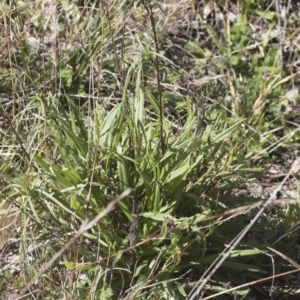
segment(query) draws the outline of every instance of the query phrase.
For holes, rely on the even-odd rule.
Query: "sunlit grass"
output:
[[[210,44],[204,45],[198,38],[181,38],[175,43],[171,37],[181,17],[199,14],[191,0],[184,3],[130,3],[117,1],[80,7],[65,0],[59,5],[42,1],[31,6],[14,3],[1,7],[4,32],[0,77],[1,107],[0,111],[1,137],[1,225],[14,227],[9,238],[3,229],[2,249],[9,249],[18,237],[19,272],[16,279],[11,268],[4,273],[0,283],[7,289],[17,288],[38,298],[54,299],[185,299],[195,284],[207,268],[249,221],[247,208],[261,199],[252,195],[234,197],[237,187],[261,175],[269,155],[279,147],[287,147],[297,135],[297,128],[280,134],[286,123],[281,111],[286,102],[284,95],[285,87],[297,77],[281,67],[280,48],[267,38],[256,48],[247,19],[254,12],[245,5],[239,20],[233,24],[224,21],[225,41],[199,16],[198,21],[203,25]],[[253,234],[233,253],[206,288],[208,295],[227,288],[221,283],[230,281],[233,286],[241,285],[243,277],[255,280],[266,272],[258,265],[264,263],[266,247]],[[75,240],[76,232],[85,221],[98,215],[116,198],[128,188],[132,192],[118,202],[115,209],[104,216],[91,228]],[[253,230],[274,226],[279,222],[263,217]],[[292,209],[284,220],[287,228],[292,225],[291,218],[298,211]],[[240,291],[241,295],[248,292],[247,288]],[[63,247],[71,240],[68,250]],[[37,279],[34,274],[43,275]],[[29,284],[34,291],[27,289]]]

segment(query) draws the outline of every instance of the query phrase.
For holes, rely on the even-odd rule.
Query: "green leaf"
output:
[[[185,44],[184,49],[193,54],[202,55],[203,53],[203,52],[199,46],[199,43],[192,41],[190,41]]]
[[[133,277],[137,277],[140,273],[142,270],[143,269],[148,266],[146,265],[148,264],[142,263],[138,265],[133,276]]]
[[[132,221],[132,217],[131,212],[129,208],[123,201],[119,201],[117,205],[120,207],[122,211],[130,222]]]
[[[65,256],[64,258],[64,263],[67,269],[72,270],[74,268],[74,264],[73,263],[68,261]]]
[[[230,127],[226,129],[225,129],[214,137],[212,138],[211,142],[214,144],[216,144],[223,141],[228,137],[235,131],[240,127],[240,125],[244,123],[245,121],[245,119],[239,121]]]
[[[185,297],[187,297],[187,295],[183,287],[180,283],[176,282],[175,283],[178,289],[182,296],[183,295]]]
[[[261,251],[256,249],[247,249],[245,250],[235,250],[231,252],[229,258],[241,257],[257,255],[261,254]],[[202,262],[206,264],[207,264],[211,263],[217,259],[219,255],[217,253],[216,255],[208,256],[204,258]]]
[[[162,222],[168,218],[169,216],[170,218],[169,214],[159,213],[160,212],[155,213],[149,212],[145,212],[147,213],[142,213],[142,215],[143,217],[153,219],[153,220]]]
[[[179,168],[176,170],[171,172],[164,183],[164,184],[168,184],[167,183],[174,187],[178,184],[184,180],[185,180],[187,175],[190,170],[190,166],[184,166],[180,168]]]

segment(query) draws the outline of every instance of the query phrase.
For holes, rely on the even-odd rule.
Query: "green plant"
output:
[[[270,36],[276,23],[277,12],[263,10],[264,2],[242,1],[241,15],[234,21],[223,18],[215,28],[201,14],[193,1],[187,1],[186,7],[174,5],[169,11],[164,3],[116,1],[112,3],[91,3],[91,7],[81,7],[63,0],[60,6],[45,6],[43,1],[27,9],[13,2],[10,7],[1,7],[6,33],[2,38],[6,49],[2,55],[1,82],[1,164],[0,168],[1,202],[10,204],[15,212],[21,212],[19,256],[20,271],[16,279],[13,273],[1,273],[1,282],[6,289],[31,287],[39,291],[34,297],[76,299],[185,299],[208,268],[250,221],[249,207],[259,200],[261,195],[235,195],[243,184],[249,184],[261,176],[270,152],[280,146],[288,147],[292,139],[297,139],[297,129],[285,126],[291,116],[282,114],[282,109],[289,105],[289,99],[283,95],[287,85],[298,77],[282,68],[281,45]],[[207,295],[227,290],[226,281],[237,287],[246,281],[261,278],[266,273],[267,245],[277,245],[281,254],[286,244],[290,250],[297,240],[296,234],[285,244],[277,235],[282,222],[286,231],[294,225],[292,220],[299,213],[297,206],[290,208],[277,219],[267,213],[253,227],[253,231],[228,258],[205,287]],[[174,22],[184,17],[193,19],[203,29],[206,39],[196,36],[183,26],[187,33],[174,46],[170,33]],[[78,237],[76,233],[86,221],[98,215],[127,188],[133,189],[131,193],[116,204],[116,209],[102,217],[97,224]],[[257,15],[268,24],[264,39],[258,43],[251,31],[251,20]],[[261,242],[266,230],[274,228],[277,233]],[[243,286],[236,295],[246,295],[250,290]],[[32,47],[32,37],[39,41],[38,47]],[[34,258],[26,268],[29,254]],[[220,11],[224,12],[224,2],[220,3]],[[6,215],[5,209],[1,209],[0,217]],[[216,6],[204,7],[207,12]],[[41,273],[40,279],[32,276]],[[15,37],[12,44],[9,36]],[[3,247],[12,247],[5,242]]]

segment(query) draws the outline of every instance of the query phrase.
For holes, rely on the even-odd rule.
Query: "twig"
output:
[[[131,189],[127,189],[118,197],[109,203],[103,211],[97,215],[94,219],[90,221],[87,219],[83,222],[81,226],[75,235],[70,239],[68,243],[55,254],[51,259],[40,271],[27,285],[26,287],[21,290],[20,297],[22,297],[31,288],[36,280],[41,277],[42,274],[46,272],[57,259],[75,242],[77,238],[78,238],[88,230],[94,226],[97,222],[114,209],[116,204],[131,193]],[[21,299],[23,298],[18,298],[18,297],[14,300]]]
[[[291,168],[287,174],[275,190],[271,193],[269,197],[262,207],[251,221],[232,241],[230,247],[225,248],[223,252],[215,261],[209,268],[206,273],[210,271],[210,273],[203,279],[204,274],[198,282],[202,284],[198,287],[196,291],[192,290],[186,299],[191,300],[196,298],[207,283],[213,275],[230,255],[235,248],[241,241],[265,210],[272,201],[276,200],[276,196],[278,192],[280,192],[283,186],[290,176],[296,171],[299,166],[300,162],[300,158],[297,158],[294,162]]]
[[[156,52],[155,59],[156,77],[158,90],[159,104],[160,116],[159,114],[160,128],[160,134],[161,146],[162,154],[164,154],[165,148],[164,138],[163,123],[163,113],[162,94],[162,90],[160,77],[159,66],[159,62],[158,55],[160,50],[160,46],[158,41],[157,36],[155,25],[155,21],[153,13],[152,5],[151,4],[151,0],[142,0],[142,2],[150,17],[152,31],[153,31],[154,40]]]
[[[279,274],[270,276],[268,277],[253,281],[239,286],[235,287],[229,289],[218,293],[204,298],[202,298],[202,300],[215,299],[215,297],[222,295],[226,293],[234,291],[239,289],[242,288],[254,285],[258,283],[259,283],[271,280],[277,278],[300,272],[300,269],[296,269],[294,270],[293,270]]]

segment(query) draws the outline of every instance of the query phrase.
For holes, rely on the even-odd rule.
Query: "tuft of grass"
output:
[[[293,34],[286,26],[285,39],[277,41],[272,34],[279,18],[278,11],[250,1],[241,1],[240,13],[227,13],[237,8],[234,3],[220,4],[189,1],[137,2],[126,1],[77,3],[65,0],[58,3],[41,0],[29,6],[15,1],[1,6],[3,51],[1,55],[0,118],[1,129],[0,200],[1,247],[4,255],[10,250],[15,252],[19,260],[0,269],[4,298],[10,293],[46,299],[185,299],[208,268],[251,220],[251,215],[262,195],[255,193],[236,196],[238,190],[260,177],[276,149],[283,149],[298,141],[298,128],[293,121],[296,116],[282,113],[291,103],[285,91],[298,80],[298,75],[285,60],[282,50]],[[283,253],[284,241],[279,238],[281,225],[287,232],[294,226],[293,220],[299,213],[297,203],[275,218],[271,214],[263,216],[243,243],[233,251],[205,288],[208,295],[227,290],[226,281],[235,287],[262,277],[269,271],[264,267],[269,254],[268,246],[278,245],[278,253]],[[84,232],[80,231],[81,225],[101,214],[120,194],[129,189],[133,191],[116,204],[116,208],[105,215]],[[264,20],[264,38],[258,41],[252,33],[252,22],[255,18],[258,24]],[[275,229],[277,233],[269,239],[263,239],[267,229]],[[234,295],[241,297],[249,293],[249,288],[243,287]],[[295,245],[297,238],[295,234],[289,241],[289,249]],[[14,227],[11,236],[7,236],[7,229]]]

